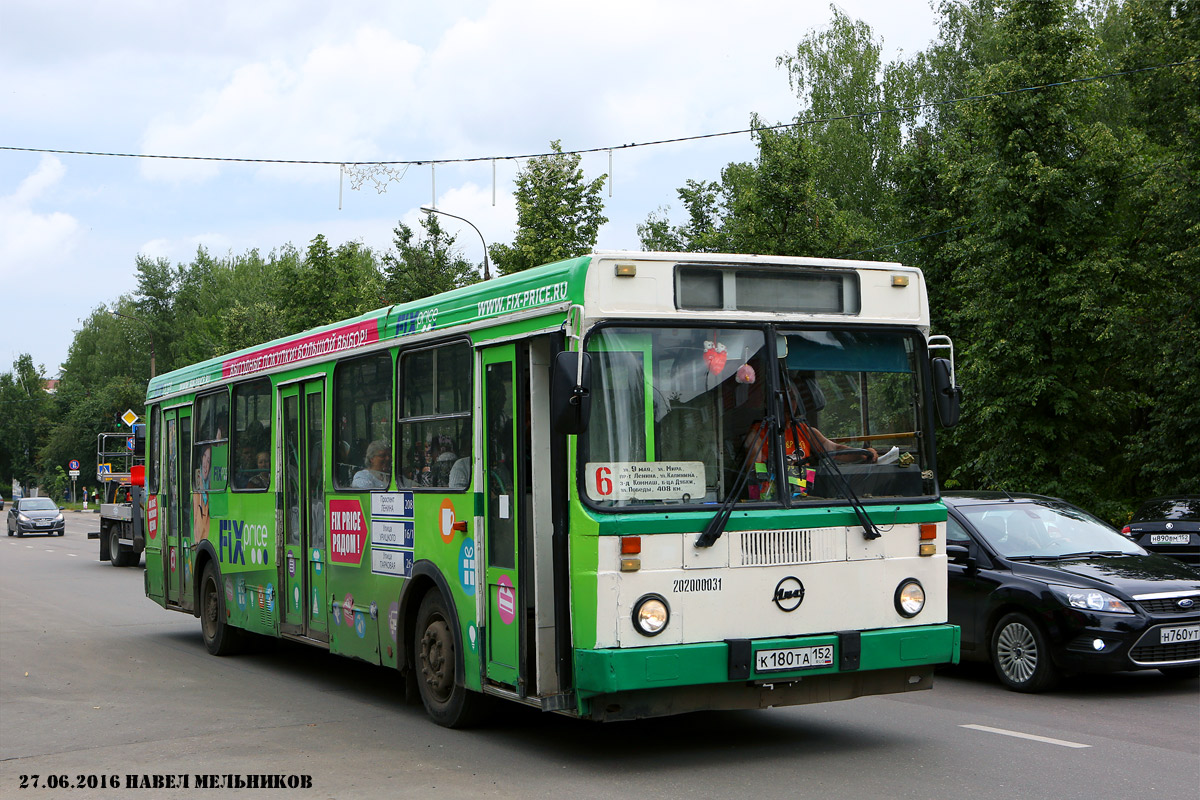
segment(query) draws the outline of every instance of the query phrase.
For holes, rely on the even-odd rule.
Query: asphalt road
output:
[[[441,729],[405,700],[392,672],[290,644],[266,642],[248,654],[224,659],[206,655],[196,618],[163,610],[144,597],[142,568],[116,569],[97,560],[97,541],[85,539],[95,515],[69,514],[65,538],[0,539],[0,798],[278,796],[309,798],[604,797],[893,798],[1170,798],[1200,798],[1200,681],[1170,682],[1151,672],[1078,679],[1056,692],[1035,697],[1003,691],[986,669],[959,667],[940,673],[931,692],[758,712],[712,713],[601,726],[505,705],[487,727],[466,732]],[[311,776],[311,787],[273,790],[197,789],[198,774],[247,779],[249,775]],[[186,774],[189,788],[129,790],[130,774],[148,783]],[[42,786],[61,775],[70,788],[31,788],[34,774]],[[98,788],[112,774],[120,778],[121,788]]]

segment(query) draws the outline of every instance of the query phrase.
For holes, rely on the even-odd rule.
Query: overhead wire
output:
[[[1167,69],[1200,63],[1200,57],[1187,60],[1004,90],[941,100],[800,120],[772,125],[760,125],[734,130],[666,138],[648,141],[571,150],[499,156],[495,155],[453,158],[373,161],[294,159],[133,153],[0,145],[2,151],[119,158],[265,164],[308,165],[351,167],[390,167],[472,163],[486,161],[516,161],[560,155],[582,155],[657,146],[748,134],[766,130],[778,130],[913,111],[1058,87],[1091,82],[1156,70]]]

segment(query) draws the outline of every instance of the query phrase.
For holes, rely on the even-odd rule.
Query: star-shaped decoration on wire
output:
[[[360,190],[365,183],[370,182],[379,194],[384,193],[387,189],[388,184],[393,181],[398,183],[402,181],[410,165],[356,164],[342,164],[342,171],[349,176],[352,190]]]

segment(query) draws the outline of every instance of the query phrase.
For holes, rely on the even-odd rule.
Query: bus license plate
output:
[[[1150,544],[1180,544],[1185,545],[1189,543],[1190,539],[1189,534],[1152,534],[1150,537]]]
[[[829,666],[833,665],[834,651],[833,644],[807,647],[761,650],[756,653],[755,668],[757,673],[795,670]]]
[[[1168,628],[1161,629],[1160,634],[1160,644],[1170,644],[1200,641],[1200,625],[1192,626]]]

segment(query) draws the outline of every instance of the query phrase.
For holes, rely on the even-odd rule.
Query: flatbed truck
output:
[[[99,530],[89,532],[88,539],[99,539],[99,561],[108,561],[115,567],[138,566],[145,548],[144,527],[144,495],[141,477],[144,473],[144,426],[138,425],[130,432],[100,433],[97,438],[97,477],[104,492],[99,509]]]

